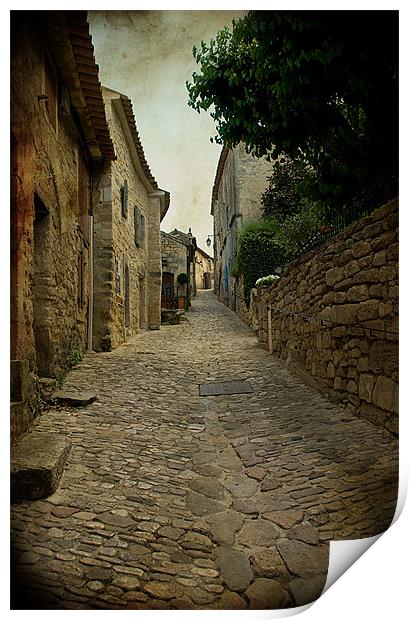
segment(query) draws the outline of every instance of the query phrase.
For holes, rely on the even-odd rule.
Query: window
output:
[[[134,232],[135,244],[138,248],[143,243],[145,236],[145,219],[143,215],[140,210],[136,207],[134,207]]]
[[[122,216],[126,219],[128,215],[128,185],[126,179],[121,187],[120,191],[121,211]]]

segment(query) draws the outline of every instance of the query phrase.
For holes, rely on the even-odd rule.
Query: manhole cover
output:
[[[216,395],[222,395],[239,394],[252,393],[254,392],[249,382],[245,381],[230,381],[226,382],[212,383],[199,384],[199,395],[203,396]]]

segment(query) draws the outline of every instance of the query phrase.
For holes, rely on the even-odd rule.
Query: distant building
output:
[[[11,430],[13,438],[23,433],[40,408],[40,391],[62,377],[84,351],[92,346],[92,213],[98,198],[96,192],[104,166],[116,157],[108,129],[93,48],[85,11],[11,11],[11,389]]]
[[[261,197],[268,184],[267,177],[271,176],[272,166],[267,160],[255,157],[246,153],[244,145],[241,144],[233,149],[222,148],[218,164],[212,193],[211,212],[214,218],[214,286],[218,298],[235,310],[240,302],[236,288],[236,281],[230,272],[236,261],[237,252],[238,233],[244,223],[261,219]]]
[[[172,307],[179,303],[184,304],[188,309],[192,297],[196,294],[195,275],[195,252],[197,247],[196,240],[193,236],[190,228],[188,233],[184,233],[176,228],[169,233],[161,232],[162,256],[162,307]],[[184,302],[177,302],[180,297],[184,297]]]
[[[106,170],[101,182],[101,198],[94,212],[94,234],[95,256],[94,279],[94,332],[93,339],[94,349],[107,351],[137,334],[140,329],[160,329],[161,276],[160,224],[169,206],[169,193],[160,189],[148,166],[136,126],[131,100],[127,96],[103,87],[103,94],[108,122],[117,158]]]
[[[196,289],[209,289],[213,287],[214,271],[214,259],[201,249],[197,247],[195,254],[195,277]]]

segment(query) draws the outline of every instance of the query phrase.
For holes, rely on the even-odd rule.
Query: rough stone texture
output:
[[[369,537],[384,532],[395,512],[397,489],[397,441],[390,434],[351,414],[296,379],[283,364],[260,347],[248,327],[208,291],[198,291],[188,323],[140,333],[136,338],[107,354],[90,353],[65,379],[66,389],[95,390],[99,399],[85,408],[51,407],[37,420],[36,431],[46,438],[51,434],[69,438],[73,444],[58,490],[46,499],[14,504],[11,511],[13,599],[35,604],[33,609],[72,609],[80,600],[84,609],[237,609],[248,603],[243,589],[234,597],[225,579],[241,580],[237,586],[247,589],[255,578],[269,578],[284,587],[297,578],[316,576],[290,573],[285,562],[292,568],[320,570],[318,577],[325,579],[326,566],[319,546],[288,538],[293,527],[309,524],[319,532],[320,541]],[[255,392],[251,394],[199,398],[196,386],[206,381],[225,381],[234,378],[250,380]],[[240,530],[262,520],[281,530],[280,540],[257,547],[240,548]],[[223,502],[190,490],[189,482],[200,477],[213,479],[226,488]],[[232,531],[244,520],[232,546],[217,541],[212,531],[213,522],[221,535],[225,515],[232,512]],[[264,468],[269,479],[280,480],[279,487],[262,492],[262,480],[249,478],[245,472],[254,465]],[[223,483],[231,479],[253,483],[251,497],[235,497]],[[217,561],[223,548],[226,567]],[[288,607],[296,604],[291,590]],[[228,551],[235,551],[233,563],[229,561]],[[115,581],[121,575],[135,580]]]
[[[393,433],[397,433],[398,393],[398,257],[397,251],[398,229],[398,200],[376,210],[370,215],[348,227],[344,232],[329,240],[320,248],[291,263],[276,285],[252,290],[250,313],[252,325],[261,345],[286,362],[287,366],[297,372],[305,382],[314,386],[359,415]],[[269,344],[267,305],[272,307],[272,324]],[[304,315],[311,317],[308,321]]]
[[[329,556],[329,544],[324,544],[317,546],[313,546],[297,541],[288,541],[279,544],[278,549],[286,564],[290,571],[295,574],[302,577],[319,574],[327,574]]]
[[[289,584],[289,588],[294,598],[295,604],[297,606],[302,606],[317,600],[321,594],[325,585],[326,580],[326,576],[312,576],[314,577],[292,579]]]
[[[242,545],[253,548],[254,547],[268,546],[275,542],[281,535],[282,530],[274,524],[264,519],[250,520],[242,529],[238,536],[238,540]]]
[[[13,47],[11,57],[11,89],[13,100],[11,111],[11,327],[12,393],[11,430],[13,439],[25,432],[40,409],[38,385],[39,377],[61,378],[73,364],[75,357],[86,350],[88,343],[88,312],[90,268],[89,238],[90,219],[88,213],[96,197],[89,195],[88,183],[98,184],[100,171],[85,145],[88,141],[73,110],[73,102],[64,110],[58,94],[65,80],[78,81],[78,75],[71,74],[73,55],[68,33],[61,24],[57,30],[60,46],[58,52],[50,44],[40,26],[34,28],[31,16],[13,21]],[[38,98],[47,94],[50,101]],[[45,83],[50,89],[45,93]]]
[[[247,609],[247,605],[245,600],[235,592],[231,592],[227,591],[220,597],[218,604],[218,609],[223,610],[242,610]]]
[[[223,513],[219,513],[208,518],[210,525],[210,530],[214,540],[223,545],[230,545],[234,544],[236,532],[240,530],[244,522],[244,517],[237,512],[230,510]]]
[[[249,609],[281,609],[287,606],[289,599],[288,592],[278,583],[272,580],[263,578],[257,578],[252,585],[248,587],[245,593],[250,602]]]
[[[253,578],[253,573],[251,569],[248,557],[244,552],[238,550],[221,547],[217,549],[216,555],[218,567],[219,567],[224,581],[229,589],[235,591],[242,591],[249,585]]]
[[[66,463],[71,445],[70,441],[66,438],[53,435],[46,437],[41,433],[31,432],[23,437],[12,447],[11,464],[11,499],[16,502],[27,499],[32,500],[47,497],[56,491]]]
[[[260,549],[253,551],[250,555],[251,564],[255,575],[262,577],[281,577],[286,576],[287,572],[286,567],[280,555],[275,547],[270,545],[268,549]]]

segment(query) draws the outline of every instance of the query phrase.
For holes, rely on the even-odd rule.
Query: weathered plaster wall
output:
[[[273,354],[285,360],[287,365],[299,372],[309,381],[354,412],[393,433],[398,430],[398,202],[393,201],[351,226],[320,249],[310,253],[291,264],[277,284],[270,288],[253,290],[250,310],[254,329],[262,346],[269,348]],[[271,322],[271,335],[269,344],[268,306],[272,307]]]

